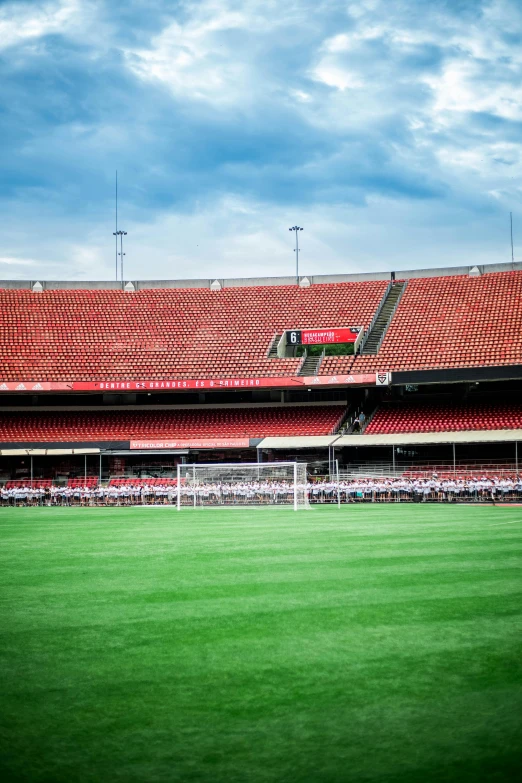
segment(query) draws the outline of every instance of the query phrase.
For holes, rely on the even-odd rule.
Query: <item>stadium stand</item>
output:
[[[64,442],[119,441],[148,438],[262,437],[281,435],[327,435],[333,433],[346,410],[340,405],[290,406],[277,407],[169,410],[153,411],[33,412],[21,413],[0,412],[0,442]]]
[[[365,430],[365,434],[413,433],[426,432],[445,432],[512,429],[522,428],[522,403],[510,402],[469,402],[437,401],[428,403],[409,402],[383,403],[375,413]]]
[[[308,288],[267,279],[224,281],[220,290],[211,290],[211,281],[160,281],[137,284],[130,293],[99,283],[45,283],[34,293],[28,281],[4,281],[0,290],[0,398],[0,472],[3,480],[18,479],[20,475],[56,476],[62,482],[67,475],[81,478],[83,471],[106,477],[172,471],[174,461],[165,454],[142,458],[127,442],[133,440],[213,439],[329,435],[337,433],[343,421],[347,432],[361,411],[367,416],[379,405],[364,434],[471,432],[467,444],[481,441],[476,431],[522,428],[522,410],[514,396],[522,387],[522,271],[498,271],[507,265],[446,269],[437,277],[431,269],[378,274],[383,280],[337,280],[327,277],[307,279]],[[322,345],[303,358],[278,358],[275,337],[287,329],[361,326],[368,331],[362,344],[363,355],[321,357]],[[388,444],[371,445],[372,453],[349,451],[364,448],[355,437],[339,445],[339,457],[346,468],[359,460],[385,464],[394,456],[394,465],[445,461],[443,438],[432,445],[414,445],[407,455],[391,452]],[[518,460],[517,443],[503,434],[493,454],[491,445],[476,446],[478,460]],[[214,443],[201,455],[201,444],[186,444],[188,459],[224,460],[226,445]],[[217,384],[169,384],[163,403],[163,384],[121,385],[117,382],[177,380],[224,380]],[[301,457],[329,465],[328,446],[311,443]],[[295,456],[294,445],[282,443],[263,446],[277,456]],[[329,377],[300,383],[282,381],[283,377],[315,374]],[[70,381],[102,383],[102,388],[69,388]],[[469,400],[465,403],[448,403],[448,383],[455,383],[455,398]],[[262,378],[278,379],[266,385],[228,380]],[[97,445],[101,449],[94,459],[78,450]],[[49,454],[21,453],[20,449],[41,448],[43,443]],[[36,384],[48,381],[61,384],[59,389],[42,389]],[[455,459],[470,460],[469,452],[458,446]],[[244,445],[255,460],[257,444]],[[419,388],[430,383],[429,397]],[[368,373],[369,378],[341,378]],[[450,368],[448,373],[422,372]],[[71,454],[49,453],[70,448]],[[346,348],[328,347],[329,354]]]
[[[411,370],[492,365],[522,364],[522,271],[487,274],[477,278],[463,276],[413,279],[409,281],[377,355],[350,357],[326,357],[321,367],[321,374],[349,372],[360,373],[380,371]]]
[[[222,377],[286,376],[296,374],[300,359],[269,359],[267,353],[275,333],[292,328],[323,328],[327,326],[368,326],[387,286],[385,280],[315,285],[308,289],[290,285],[231,288],[215,291],[204,288],[143,289],[131,294],[112,290],[50,290],[37,294],[24,290],[0,290],[0,347],[2,380],[66,381],[77,380],[90,381]]]

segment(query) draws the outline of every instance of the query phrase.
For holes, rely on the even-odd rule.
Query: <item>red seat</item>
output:
[[[508,402],[472,400],[466,402],[440,401],[428,403],[420,401],[409,401],[397,403],[382,403],[365,429],[366,434],[422,432],[442,432],[482,430],[522,429],[522,404],[516,401]]]
[[[295,406],[277,406],[234,408],[192,408],[172,410],[141,410],[58,412],[32,412],[0,413],[0,442],[61,442],[118,441],[151,439],[226,438],[234,437],[249,438],[284,435],[327,435],[335,431],[345,409],[343,405]],[[84,484],[82,477],[72,480]]]

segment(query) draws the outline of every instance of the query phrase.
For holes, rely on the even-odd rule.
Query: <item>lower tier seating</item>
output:
[[[451,401],[431,403],[409,402],[383,403],[365,429],[365,434],[375,434],[464,431],[477,430],[497,430],[522,428],[522,403],[510,402],[503,403],[472,401],[459,403]]]
[[[31,486],[38,489],[52,486],[52,479],[35,479],[31,481],[30,479],[21,479],[19,480],[10,480],[5,483],[5,489],[15,489],[21,487]]]
[[[113,478],[109,480],[109,486],[137,486],[142,487],[146,485],[151,486],[177,486],[177,478],[153,478],[141,479],[132,477],[130,478]],[[183,478],[181,483],[185,483]]]
[[[98,483],[98,477],[94,476],[86,476],[88,477],[70,478],[68,480],[67,486],[71,488],[82,487],[95,487]]]
[[[66,442],[119,441],[147,439],[260,437],[286,435],[327,435],[334,432],[345,408],[338,405],[326,406],[294,406],[282,407],[138,411],[62,412],[32,412],[0,413],[0,442]]]

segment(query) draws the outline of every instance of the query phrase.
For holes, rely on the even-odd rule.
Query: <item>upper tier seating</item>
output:
[[[522,272],[489,273],[477,279],[464,276],[413,279],[409,281],[377,355],[337,357],[325,357],[320,368],[321,375],[349,373],[359,374],[400,370],[419,370],[440,368],[522,364]]]
[[[414,279],[409,281],[377,356],[359,356],[351,366],[352,372],[359,373],[381,371],[521,364],[522,360],[522,272],[490,273],[476,279],[465,276]]]
[[[66,442],[119,441],[147,439],[216,438],[259,437],[285,435],[328,435],[334,430],[345,411],[344,407],[338,405],[326,406],[296,406],[253,408],[201,409],[148,411],[48,412],[0,413],[0,442]]]
[[[267,359],[267,352],[275,334],[291,328],[319,328],[339,326],[368,326],[386,288],[386,281],[312,285],[309,289],[294,286],[271,286],[228,288],[215,292],[205,288],[177,288],[141,290],[135,293],[105,290],[51,290],[38,294],[25,290],[0,290],[0,381],[48,381],[167,380],[177,378],[219,378],[296,375],[300,359]]]
[[[465,431],[478,430],[497,430],[522,428],[522,403],[469,402],[461,403],[447,401],[427,403],[409,401],[400,403],[385,403],[380,406],[365,429],[365,434],[374,434]]]

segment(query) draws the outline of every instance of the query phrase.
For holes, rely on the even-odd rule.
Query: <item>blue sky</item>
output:
[[[246,276],[292,274],[294,262],[291,225],[303,225],[301,267],[303,275],[510,261],[509,212],[514,212],[516,258],[522,261],[522,3],[518,0],[265,0],[31,0],[0,1],[0,279],[114,279],[114,171],[119,169],[121,226],[128,231],[125,279]]]

